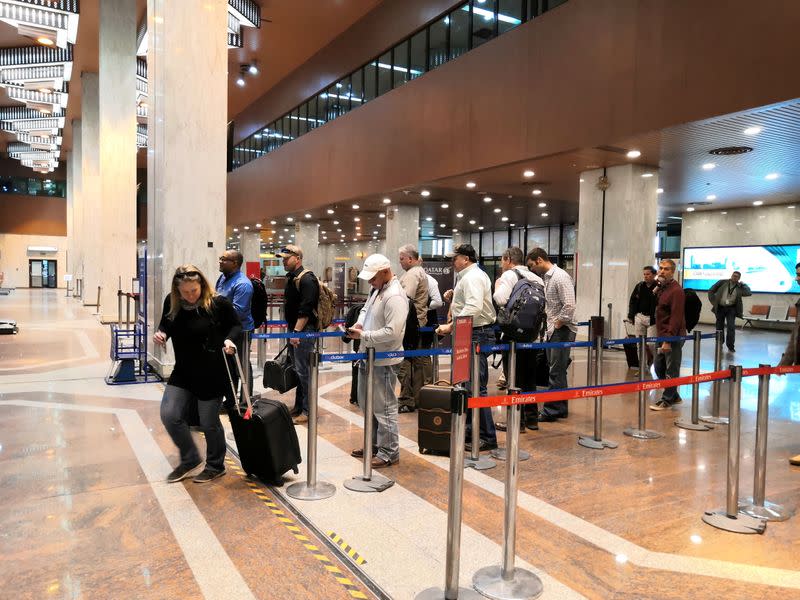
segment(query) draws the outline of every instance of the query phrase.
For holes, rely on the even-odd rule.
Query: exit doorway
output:
[[[48,259],[29,259],[29,287],[34,288],[57,288],[57,261]]]

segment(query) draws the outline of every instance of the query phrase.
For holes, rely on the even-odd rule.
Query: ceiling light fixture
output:
[[[259,70],[257,66],[256,61],[252,61],[248,66],[247,69],[248,73],[252,75],[258,75],[259,71]]]
[[[544,217],[548,217],[550,213],[544,212],[540,214],[542,215],[540,216]]]
[[[391,199],[387,197],[386,197],[382,199],[383,204],[389,204],[391,203]]]
[[[354,217],[354,222],[360,222],[360,217],[356,217],[358,216]]]
[[[309,219],[313,216],[309,213],[304,214],[305,218]]]
[[[445,223],[441,223],[440,226],[440,228],[445,228],[446,226],[446,224]]]
[[[532,194],[537,196],[542,194],[542,191],[539,189],[534,189],[532,192]]]
[[[780,174],[776,173],[770,173],[765,176],[766,181],[767,180],[774,180],[778,178]]]
[[[466,183],[466,187],[470,189],[471,189],[475,188],[477,184],[474,182],[471,181]]]
[[[658,188],[657,190],[657,194],[662,194],[664,192],[663,188]]]
[[[752,126],[747,128],[742,132],[746,135],[756,135],[761,132],[763,128],[759,126]]]
[[[244,226],[245,231],[246,230],[248,230],[251,228],[248,226]]]
[[[330,215],[334,214],[335,211],[332,209],[327,209],[326,213]]]
[[[446,209],[449,208],[449,204],[445,203],[442,203],[441,206],[442,209]]]
[[[478,228],[479,230],[483,230],[484,228],[483,226],[479,226]]]
[[[469,220],[470,225],[475,225],[476,223],[476,221],[474,220]]]
[[[649,172],[641,175],[642,178],[649,178],[653,177],[653,173],[649,173]]]
[[[544,208],[548,205],[544,202],[540,202],[539,204],[538,202],[538,207],[540,208]]]
[[[753,204],[753,206],[759,206],[763,205],[763,201],[757,200],[759,201],[755,201],[751,204]]]
[[[706,200],[707,200],[711,201],[716,200],[717,196],[713,194],[710,194],[706,196]]]
[[[456,214],[457,218],[463,218],[463,213],[460,213],[460,212]]]
[[[526,170],[525,172],[524,170],[523,176],[527,178],[531,178],[535,176],[535,172],[532,170]]]
[[[501,209],[499,207],[494,209],[494,213],[500,213],[501,211]]]
[[[714,163],[704,163],[701,168],[706,171],[713,170],[717,165]]]
[[[287,221],[289,222],[293,222],[294,220],[294,218],[292,217],[287,217]]]
[[[357,210],[361,207],[357,204],[353,204],[352,207],[353,210]]]
[[[244,87],[246,84],[245,80],[241,75],[239,76],[238,76],[235,82],[237,86],[242,87]]]
[[[488,196],[487,196],[483,198],[484,203],[490,203],[492,202],[492,198]]]
[[[503,216],[501,219],[502,222],[506,222],[510,219],[506,216]]]
[[[626,155],[628,158],[633,159],[637,158],[641,156],[641,152],[638,150],[629,150]]]
[[[430,222],[432,221],[432,217],[427,217],[426,216],[425,221]]]
[[[233,228],[234,233],[235,232],[237,232],[240,230],[237,228]]]
[[[430,196],[430,191],[426,190],[422,190],[420,193],[423,197],[427,197]]]
[[[47,46],[54,46],[55,42],[52,38],[44,36],[40,36],[36,38],[36,42],[42,45]]]
[[[256,227],[261,228],[262,226],[262,224],[260,223],[256,223]]]
[[[687,210],[687,212],[694,212],[695,210],[695,208],[693,207],[689,207],[685,210]]]
[[[341,223],[337,220],[334,220],[333,223],[334,225],[338,225]]]
[[[274,220],[271,220],[270,223],[271,225],[275,225],[278,223]]]

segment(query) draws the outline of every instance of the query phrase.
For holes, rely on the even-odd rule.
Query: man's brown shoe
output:
[[[308,420],[308,415],[304,414],[300,414],[292,419],[293,423],[296,424],[300,424],[307,423],[309,419]]]

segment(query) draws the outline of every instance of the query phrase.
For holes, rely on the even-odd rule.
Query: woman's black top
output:
[[[158,329],[172,339],[176,362],[167,384],[187,390],[200,399],[206,400],[223,396],[230,384],[227,375],[222,350],[225,339],[237,340],[241,334],[241,323],[231,302],[223,296],[214,296],[210,313],[202,308],[192,309],[181,308],[171,321],[168,316],[171,309],[170,295],[164,301],[162,317]]]

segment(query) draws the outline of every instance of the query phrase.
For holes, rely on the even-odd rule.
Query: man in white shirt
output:
[[[547,252],[541,248],[535,248],[526,256],[528,268],[544,280],[546,304],[548,342],[565,342],[576,340],[577,324],[574,319],[575,303],[574,283],[568,273],[550,261]],[[563,389],[567,387],[567,371],[570,361],[570,348],[555,348],[547,350],[550,373],[550,389]],[[559,418],[568,418],[568,401],[549,402],[542,408],[539,421],[554,421]]]
[[[375,348],[375,352],[394,352],[403,350],[402,344],[409,307],[408,299],[397,278],[392,274],[390,260],[379,253],[368,256],[358,277],[369,282],[373,289],[354,326],[347,331],[350,338],[363,340],[363,348]],[[403,359],[398,357],[387,359],[376,359],[374,369],[373,406],[373,446],[377,448],[371,463],[374,468],[388,467],[399,462],[398,400],[395,394],[396,375],[393,367]],[[365,410],[366,394],[366,364],[360,360],[359,369],[359,381],[365,384],[358,386],[358,398],[360,409]],[[350,455],[359,458],[363,457],[363,449],[356,449]]]
[[[457,281],[455,289],[446,291],[443,298],[451,303],[451,312],[454,319],[460,316],[471,316],[473,320],[473,328],[472,343],[480,345],[493,345],[495,340],[493,327],[496,319],[496,314],[492,301],[492,286],[488,275],[477,266],[477,254],[470,244],[462,244],[454,249],[453,262]],[[496,432],[490,409],[483,407],[480,411],[480,425],[481,451],[497,448]],[[480,396],[487,396],[488,372],[488,356],[482,353],[478,356],[479,364],[479,382]],[[452,322],[437,327],[437,333],[446,334],[451,332]],[[470,439],[471,411],[468,415],[467,438]]]
[[[500,307],[505,307],[518,281],[525,279],[532,281],[544,286],[542,279],[537,275],[533,273],[523,264],[524,258],[523,251],[518,247],[510,247],[503,254],[501,258],[502,275],[495,282],[494,302]],[[515,387],[524,392],[536,391],[536,354],[542,350],[518,350],[516,354]],[[523,433],[526,427],[532,430],[538,430],[538,404],[529,404],[523,406],[521,425]],[[504,372],[508,370],[508,354],[506,353],[503,360]],[[531,338],[527,342],[536,342],[536,333],[532,331]],[[499,424],[495,427],[501,430],[505,430],[505,424]]]

